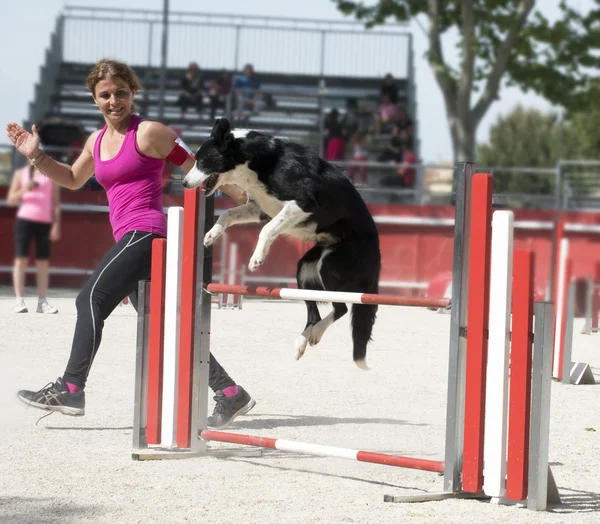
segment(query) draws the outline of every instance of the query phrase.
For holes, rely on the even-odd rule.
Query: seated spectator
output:
[[[392,135],[389,143],[378,157],[378,162],[394,162],[398,163],[402,162],[403,158],[404,141],[401,135],[399,126],[394,124],[392,130]]]
[[[324,133],[326,142],[325,155],[325,159],[329,161],[343,161],[345,156],[346,142],[343,129],[339,119],[339,114],[338,110],[334,108],[330,112],[325,119],[324,126]]]
[[[409,116],[404,106],[398,106],[397,110],[395,123],[399,128],[401,130],[405,130],[408,132],[408,136],[412,138],[414,130],[414,125],[412,120]]]
[[[243,112],[245,109],[254,112],[258,110],[259,103],[261,99],[260,81],[255,74],[254,69],[252,64],[247,64],[243,70],[243,74],[235,77],[233,84],[233,89],[236,95],[237,113],[239,119],[243,119]]]
[[[357,130],[353,135],[350,141],[350,146],[352,150],[352,161],[358,163],[363,163],[368,161],[368,142],[366,133]],[[354,185],[363,186],[367,184],[367,179],[366,166],[362,165],[360,167],[360,172],[361,184],[355,184],[355,173],[357,166],[353,164],[349,166],[348,172],[348,176]]]
[[[358,105],[356,99],[348,99],[346,103],[346,111],[344,115],[341,120],[341,124],[344,132],[344,136],[348,139],[352,139],[352,138],[359,128],[359,118]]]
[[[413,141],[406,130],[401,130],[401,137],[404,142],[403,164],[413,165],[417,163],[417,157],[413,150]],[[416,168],[409,166],[405,167],[399,166],[396,170],[397,175],[399,175],[401,182],[401,186],[405,188],[413,188],[415,183],[416,175]]]
[[[227,98],[231,90],[232,85],[230,73],[223,69],[220,74],[216,79],[211,80],[208,86],[208,93],[210,100],[210,120],[213,121],[216,115],[216,110],[220,107],[225,108]]]
[[[180,94],[177,103],[181,110],[181,119],[183,119],[185,113],[189,107],[195,107],[200,116],[203,105],[203,99],[205,91],[202,75],[199,66],[195,61],[189,64],[181,81],[180,88]]]
[[[394,83],[394,78],[392,74],[388,72],[385,76],[382,84],[380,90],[380,102],[382,101],[384,96],[387,96],[391,103],[395,105],[398,103],[398,90]]]
[[[382,96],[381,104],[380,105],[375,116],[375,134],[379,136],[382,132],[387,133],[391,131],[397,116],[397,106],[392,102],[387,94]]]

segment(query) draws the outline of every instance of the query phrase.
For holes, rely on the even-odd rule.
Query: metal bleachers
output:
[[[239,126],[261,130],[287,138],[303,141],[317,148],[320,134],[320,117],[335,107],[343,114],[348,98],[358,99],[365,107],[376,107],[381,78],[326,77],[309,75],[296,75],[258,72],[263,96],[268,95],[269,102],[258,112],[242,122],[233,122]],[[101,117],[86,86],[86,77],[94,64],[87,64],[62,62],[45,116],[68,116],[78,120],[90,132],[102,125]],[[166,78],[164,124],[181,128],[183,138],[191,144],[196,144],[207,137],[213,124],[209,117],[208,98],[201,114],[190,108],[182,119],[176,103],[180,80],[184,73],[184,68],[168,68]],[[140,112],[149,118],[159,118],[159,69],[155,67],[136,67],[136,71],[142,83],[142,89],[135,98]],[[220,70],[202,70],[203,78],[209,80],[218,76]],[[400,96],[406,98],[406,92],[400,87]],[[223,116],[224,110],[220,109],[216,116]]]

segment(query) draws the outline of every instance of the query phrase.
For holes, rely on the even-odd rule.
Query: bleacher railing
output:
[[[600,209],[600,160],[563,160],[554,168],[532,168],[522,167],[482,166],[480,170],[494,173],[497,186],[494,195],[494,205],[513,208],[561,209]],[[418,163],[414,164],[369,161],[359,162],[346,161],[333,162],[348,175],[350,169],[354,169],[354,182],[366,201],[372,203],[399,203],[411,205],[434,204],[451,204],[453,200],[452,175],[453,169],[451,164]],[[9,185],[14,170],[11,164],[11,158],[14,148],[9,144],[0,144],[0,186]],[[398,170],[402,168],[415,170],[415,184],[403,188]],[[72,158],[81,150],[76,148],[46,147],[48,153],[60,153]],[[166,192],[179,193],[182,189],[179,175],[174,175],[169,182]],[[365,170],[367,180],[364,185],[360,172],[361,168]],[[23,156],[17,154],[20,166],[24,164]],[[6,204],[0,201],[0,207]]]
[[[260,16],[169,11],[169,40],[167,61],[169,68],[184,67],[196,60],[203,69],[225,69],[239,71],[245,63],[252,63],[257,72],[378,77],[390,72],[397,78],[408,78],[411,72],[409,55],[412,51],[412,35],[397,24],[365,31],[362,24],[351,21],[326,21],[307,18],[286,19]],[[68,62],[92,63],[102,56],[108,56],[126,61],[133,66],[159,66],[161,62],[162,11],[68,6],[64,8],[63,59]]]

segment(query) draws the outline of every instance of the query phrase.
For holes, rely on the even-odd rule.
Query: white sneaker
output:
[[[28,311],[27,307],[23,298],[16,298],[15,308],[14,309],[15,313],[27,313]]]
[[[54,307],[48,303],[47,299],[40,299],[38,302],[37,308],[36,312],[39,313],[50,314],[54,314],[58,313],[58,310]]]

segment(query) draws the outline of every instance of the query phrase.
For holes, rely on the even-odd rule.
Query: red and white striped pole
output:
[[[572,266],[572,262],[569,256],[569,240],[563,238],[561,241],[559,255],[559,262],[556,275],[557,285],[557,292],[555,300],[555,332],[553,354],[553,377],[560,380],[562,379],[564,346],[565,333],[567,310],[568,292],[569,283],[571,279]]]
[[[257,447],[275,449],[282,451],[319,456],[341,458],[359,461],[434,472],[444,472],[444,462],[401,456],[323,445],[287,440],[208,430],[200,432],[203,440],[224,442]]]
[[[306,300],[328,302],[337,302],[403,306],[444,308],[450,305],[450,299],[446,298],[413,297],[392,295],[325,291],[288,288],[271,288],[263,286],[247,286],[212,283],[207,286],[207,291],[214,293],[227,293],[248,296],[257,296],[302,301]]]

